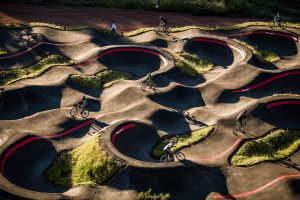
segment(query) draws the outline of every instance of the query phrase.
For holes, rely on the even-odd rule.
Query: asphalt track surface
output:
[[[149,32],[129,38],[112,39],[109,35],[97,34],[92,30],[73,31],[67,32],[38,27],[28,30],[1,29],[0,33],[6,40],[5,47],[9,50],[9,54],[0,56],[1,69],[23,68],[33,64],[43,57],[55,53],[77,60],[75,66],[58,66],[52,68],[40,76],[35,78],[22,80],[4,87],[6,91],[2,100],[3,105],[0,114],[0,147],[1,195],[7,199],[15,199],[19,197],[39,199],[114,199],[113,195],[121,196],[120,199],[136,199],[136,193],[129,191],[142,191],[152,188],[154,192],[169,192],[173,199],[299,199],[299,170],[300,158],[297,152],[290,157],[295,165],[285,165],[281,162],[265,163],[249,168],[237,168],[230,165],[229,159],[244,140],[258,137],[275,128],[299,129],[300,97],[294,94],[299,94],[299,83],[300,79],[298,30],[293,30],[293,34],[281,31],[263,30],[259,26],[239,30],[209,34],[194,30],[165,35]],[[94,187],[60,188],[47,181],[44,174],[60,152],[74,148],[88,139],[93,126],[109,125],[102,134],[108,151],[126,162],[128,167],[102,186]],[[163,164],[151,156],[152,148],[166,135],[183,134],[207,125],[215,125],[215,130],[207,139],[182,150],[187,160]],[[108,69],[128,72],[134,75],[132,79],[122,81],[105,90],[97,91],[78,86],[69,79],[69,74],[94,74],[104,69]],[[175,67],[173,58],[169,53],[157,47],[158,42],[176,53],[185,50],[215,64],[213,70],[192,80]],[[281,60],[267,67],[251,62],[253,56],[247,48],[232,40],[234,38],[246,41],[260,48],[274,51],[280,55]],[[69,118],[69,110],[83,93],[87,95],[91,113],[88,120]],[[234,119],[244,108],[250,110],[251,114],[246,130],[248,135],[233,135],[232,130]],[[158,87],[158,91],[140,91],[140,84],[148,73],[153,73],[154,80]],[[170,37],[176,38],[189,38],[188,43],[171,41]],[[21,44],[18,36],[24,40]],[[151,44],[143,46],[136,44]]]

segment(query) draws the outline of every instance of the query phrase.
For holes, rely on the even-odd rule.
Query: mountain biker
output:
[[[117,29],[117,27],[114,21],[111,21],[111,29],[112,35],[115,35],[115,33]]]
[[[278,14],[274,17],[274,21],[278,22],[282,22],[283,20],[281,16],[280,17],[280,13],[276,13]]]
[[[171,149],[174,145],[175,142],[172,138],[167,145],[163,148],[164,152],[167,154],[168,158],[168,161],[171,156],[172,158],[173,153],[172,155]]]
[[[82,96],[80,100],[79,101],[78,103],[77,101],[77,107],[78,105],[81,109],[85,108],[86,105],[87,107],[87,101],[85,96]]]
[[[239,115],[237,117],[237,122],[240,124],[242,124],[242,121],[247,118],[248,112],[247,110],[242,111],[244,112],[239,113]]]
[[[159,17],[160,23],[160,27],[161,25],[163,29],[166,29],[167,27],[167,20],[162,16]]]

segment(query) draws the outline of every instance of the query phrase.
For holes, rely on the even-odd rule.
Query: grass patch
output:
[[[273,63],[279,60],[280,60],[280,56],[279,56],[273,52],[265,50],[260,49],[245,42],[239,41],[241,40],[233,39],[237,42],[244,45],[249,48],[257,59],[264,63]]]
[[[0,48],[0,55],[3,55],[9,53],[5,50]]]
[[[33,78],[38,76],[50,68],[54,66],[61,65],[71,65],[75,63],[73,60],[70,60],[60,55],[54,54],[55,55],[50,55],[43,59],[39,61],[35,64],[26,68],[16,69],[1,70],[0,73],[0,86],[7,85],[11,83],[15,82],[19,80],[29,78]]]
[[[181,71],[189,76],[194,78],[198,77],[204,73],[209,71],[213,68],[213,64],[209,62],[199,58],[197,55],[192,55],[188,53],[185,52],[181,53],[173,53],[169,51],[171,53],[172,53],[175,59],[175,64]]]
[[[137,200],[167,200],[171,198],[169,197],[171,197],[169,193],[165,193],[155,194],[152,193],[152,189],[149,189],[145,192],[140,192],[138,195]]]
[[[54,183],[61,186],[70,187],[74,187],[78,185],[92,185],[101,184],[108,180],[118,169],[119,167],[118,163],[111,157],[108,154],[100,145],[100,136],[96,135],[89,140],[80,146],[71,151],[60,154],[58,158],[47,172],[46,175],[49,180]]]
[[[293,154],[299,148],[300,144],[300,130],[289,130],[279,129],[271,132],[265,136],[261,138],[246,142],[242,145],[231,159],[232,165],[237,166],[250,166],[266,161],[276,161],[287,157]]]
[[[213,132],[214,128],[213,126],[209,126],[204,128],[193,131],[191,133],[183,135],[177,135],[170,138],[167,138],[163,140],[154,147],[152,151],[152,155],[156,158],[160,158],[164,153],[163,149],[168,143],[170,139],[174,139],[175,141],[175,143],[172,149],[171,149],[173,152],[179,150],[183,148],[191,145],[197,143],[202,140],[206,137],[211,133]]]
[[[269,22],[255,21],[257,22],[249,22],[241,23],[230,26],[220,26],[208,27],[194,26],[174,27],[170,29],[172,33],[180,32],[189,30],[196,29],[206,31],[227,31],[240,29],[249,27],[254,26],[266,26],[268,27]],[[124,36],[130,37],[138,35],[147,32],[152,31],[155,29],[153,28],[140,28],[140,29],[124,33]],[[287,26],[291,28],[295,28],[299,29],[300,27],[300,23],[289,23],[288,21]]]
[[[123,80],[131,78],[133,76],[129,73],[125,72],[114,71],[110,70],[104,70],[106,71],[102,71],[95,75],[88,76],[76,75],[72,75],[71,78],[74,82],[82,86],[87,87],[93,89],[103,89],[111,86],[115,83],[121,80]]]

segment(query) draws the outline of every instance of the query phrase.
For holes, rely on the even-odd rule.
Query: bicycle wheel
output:
[[[168,158],[169,157],[165,154],[163,154],[160,158],[160,162],[164,162],[163,163],[167,162]]]
[[[276,26],[276,22],[273,21],[271,22],[267,25],[271,28],[275,27]]]
[[[171,29],[168,27],[169,28],[165,28],[164,33],[166,34],[170,34],[171,33]]]
[[[176,151],[175,156],[179,162],[180,161],[181,161],[185,159],[185,155],[181,152],[177,152]]]
[[[285,29],[287,26],[286,22],[280,22],[279,24],[280,28]]]
[[[155,88],[156,88],[156,84],[152,81],[150,81],[148,85],[150,89]]]
[[[73,118],[74,117],[78,114],[78,107],[74,107],[70,110],[70,114]]]
[[[87,109],[83,109],[81,113],[81,115],[83,118],[87,118],[89,114],[89,111]]]

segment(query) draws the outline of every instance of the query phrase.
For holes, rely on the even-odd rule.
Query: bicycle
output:
[[[241,123],[237,121],[235,124],[235,125],[233,129],[233,133],[235,134],[239,131],[243,132],[246,127],[247,118],[243,118],[245,119],[242,119]]]
[[[83,118],[87,118],[89,114],[89,112],[86,108],[79,105],[77,105],[70,110],[70,115],[75,118],[75,117],[78,113],[79,112]]]
[[[170,28],[163,25],[163,23],[160,23],[159,26],[154,28],[154,31],[157,32],[162,32],[166,34],[168,34],[172,31],[171,30]]]
[[[181,161],[185,159],[185,155],[181,152],[180,151],[176,151],[174,154],[172,151],[172,158],[170,158],[168,154],[164,153],[160,158],[160,162],[164,162],[163,163],[167,162],[171,162],[175,161],[175,157],[177,160],[177,161]]]
[[[155,82],[150,78],[142,82],[141,89],[143,91],[145,91],[147,88],[148,86],[150,90],[151,89],[155,90],[156,86]]]
[[[273,20],[274,21],[272,21],[267,25],[271,28],[276,27],[281,27],[279,28],[285,29],[287,27],[287,23],[281,19],[276,16],[275,16]]]

